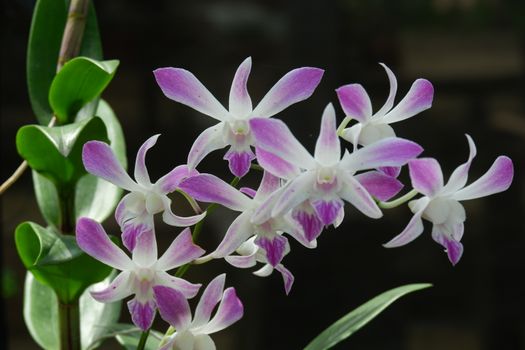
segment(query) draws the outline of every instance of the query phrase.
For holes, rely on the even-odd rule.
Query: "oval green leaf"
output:
[[[71,122],[82,107],[99,96],[113,78],[119,63],[119,60],[99,61],[85,57],[76,57],[66,63],[53,80],[49,92],[49,102],[60,124],[65,124]]]
[[[347,338],[368,323],[397,299],[409,293],[419,290],[431,287],[431,284],[422,283],[424,284],[412,284],[399,287],[383,293],[362,305],[349,313],[334,323],[320,334],[305,347],[305,350],[325,350],[330,348]]]

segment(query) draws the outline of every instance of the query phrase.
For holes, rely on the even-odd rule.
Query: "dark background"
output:
[[[292,252],[283,260],[297,279],[290,295],[285,297],[279,273],[265,279],[252,276],[249,270],[237,270],[220,261],[189,270],[189,280],[206,282],[222,271],[228,272],[227,284],[235,286],[246,307],[243,321],[214,336],[219,349],[300,349],[327,326],[353,308],[385,290],[407,283],[432,282],[435,287],[403,298],[338,348],[343,349],[432,349],[469,350],[525,349],[525,278],[524,179],[521,172],[525,157],[525,6],[523,1],[473,0],[391,1],[387,0],[291,1],[95,1],[106,59],[121,59],[119,71],[103,97],[114,107],[124,129],[131,163],[140,144],[153,133],[163,133],[157,146],[151,151],[147,162],[154,179],[185,161],[193,139],[214,120],[164,97],[153,79],[152,69],[165,66],[184,67],[194,73],[225,106],[234,70],[247,55],[254,59],[249,88],[254,105],[279,78],[294,67],[314,66],[326,69],[322,82],[310,100],[290,107],[279,115],[311,150],[317,136],[322,109],[330,101],[337,105],[339,122],[343,117],[333,89],[348,83],[363,83],[377,111],[388,95],[388,81],[378,62],[384,62],[395,71],[399,81],[398,102],[416,78],[425,77],[436,87],[433,108],[395,127],[398,135],[415,140],[425,148],[425,155],[439,159],[446,176],[469,155],[464,133],[472,135],[479,149],[469,177],[474,180],[486,171],[498,155],[506,154],[515,161],[515,181],[506,193],[465,203],[468,215],[463,241],[466,252],[458,265],[452,268],[442,248],[430,239],[430,225],[419,239],[407,246],[389,250],[380,246],[402,230],[412,215],[405,206],[387,211],[382,220],[372,221],[348,206],[344,223],[338,230],[328,230],[320,237],[318,250],[308,250],[292,242]],[[1,87],[1,180],[6,179],[20,162],[14,144],[17,128],[34,122],[25,85],[25,57],[33,0],[12,0],[3,3]],[[29,219],[43,224],[34,199],[28,172],[2,198],[2,260],[4,306],[2,331],[9,335],[1,340],[13,349],[35,349],[22,320],[22,291],[25,272],[14,248],[13,231],[18,223]],[[208,219],[202,237],[202,246],[213,249],[235,213],[218,210]],[[201,169],[229,179],[221,150],[209,155]],[[164,248],[174,236],[174,229],[161,225],[158,234]],[[242,184],[256,184],[259,174],[251,173]],[[117,233],[112,217],[104,223],[109,232]],[[189,214],[187,208],[174,211]],[[163,330],[166,325],[159,322],[157,328]]]

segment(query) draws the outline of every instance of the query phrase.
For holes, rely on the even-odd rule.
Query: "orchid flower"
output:
[[[274,267],[269,263],[265,253],[255,242],[256,237],[255,236],[242,243],[236,251],[237,255],[230,255],[225,257],[225,260],[232,265],[238,268],[249,268],[255,266],[259,261],[265,265],[253,273],[253,274],[260,277],[266,277],[270,275],[274,269],[281,273],[283,280],[286,294],[288,295],[294,282],[294,275],[280,263]],[[283,255],[288,254],[290,250],[288,245]]]
[[[446,185],[443,184],[443,175],[439,164],[434,158],[422,158],[409,161],[409,167],[410,175],[413,188],[425,196],[409,202],[409,207],[414,214],[407,226],[400,234],[384,245],[389,248],[405,245],[419,236],[424,230],[422,219],[423,218],[433,223],[432,236],[434,240],[445,248],[450,261],[454,266],[460,259],[463,252],[463,246],[460,241],[463,234],[466,215],[464,206],[459,202],[478,198],[505,191],[510,186],[513,176],[513,164],[510,158],[500,155],[485,174],[470,185],[466,186],[469,171],[472,161],[476,155],[476,147],[470,136],[466,135],[470,151],[468,161],[456,168]]]
[[[188,164],[191,169],[195,168],[206,155],[213,151],[227,146],[231,146],[224,157],[229,163],[230,170],[236,177],[243,177],[249,170],[251,162],[255,157],[251,149],[254,144],[248,123],[251,118],[268,118],[279,113],[291,105],[306,99],[311,95],[319,83],[324,71],[317,68],[306,67],[295,69],[289,72],[278,81],[263,98],[256,107],[252,109],[252,102],[247,90],[247,83],[251,68],[251,58],[247,57],[241,64],[235,74],[230,91],[229,102],[229,110],[225,109],[197,78],[189,71],[179,68],[160,68],[154,71],[155,77],[162,91],[168,98],[188,106],[219,121],[219,123],[203,131],[195,141],[188,156]]]
[[[122,230],[122,239],[125,246],[131,251],[135,248],[137,237],[143,232],[153,230],[154,225],[153,216],[158,213],[162,212],[163,221],[171,226],[186,227],[195,224],[204,217],[205,213],[189,217],[181,217],[174,214],[171,209],[171,199],[166,195],[177,189],[179,184],[184,178],[198,174],[196,170],[189,170],[186,164],[176,167],[153,184],[150,179],[145,163],[146,152],[155,145],[159,135],[153,135],[139,149],[136,160],[134,174],[136,182],[132,180],[118,161],[108,144],[98,141],[89,141],[84,145],[82,157],[85,168],[90,173],[108,181],[119,187],[131,192],[123,197],[116,209],[115,216]]]
[[[171,276],[166,272],[194,260],[203,254],[204,250],[194,244],[188,228],[182,231],[171,244],[161,257],[157,259],[157,246],[154,231],[146,231],[137,237],[137,243],[131,258],[112,241],[99,223],[89,218],[80,218],[77,223],[76,234],[77,243],[84,252],[107,265],[121,271],[107,288],[99,291],[91,290],[91,296],[99,302],[108,303],[123,299],[131,295],[136,296],[127,303],[134,324],[142,330],[149,329],[155,316],[156,304],[153,295],[153,287],[161,285],[176,289],[186,298],[191,298],[196,295],[201,285],[188,282],[183,279]]]
[[[359,122],[349,128],[344,129],[341,134],[342,138],[352,143],[356,149],[358,144],[363,145],[368,145],[379,140],[389,137],[394,137],[395,133],[390,124],[410,118],[423,111],[431,107],[434,92],[432,84],[427,79],[417,79],[412,85],[406,96],[393,108],[395,98],[397,90],[397,81],[393,72],[384,64],[379,63],[386,71],[390,84],[390,91],[387,100],[380,110],[373,114],[371,102],[369,96],[361,84],[351,84],[342,86],[336,90],[340,103],[347,117],[355,119]]]
[[[214,203],[218,203],[230,209],[241,212],[228,229],[221,243],[209,256],[201,259],[214,258],[223,258],[231,254],[252,236],[256,236],[254,243],[265,252],[267,261],[275,268],[279,264],[289,248],[288,239],[281,234],[285,231],[306,247],[312,248],[316,247],[316,242],[307,242],[303,232],[288,214],[277,217],[260,216],[255,220],[254,215],[260,208],[273,205],[270,195],[280,187],[280,179],[264,171],[263,179],[257,191],[254,195],[253,199],[211,174],[201,174],[184,180],[180,185],[183,190],[198,201]]]
[[[225,329],[243,317],[244,308],[233,287],[228,288],[223,292],[225,280],[225,274],[221,274],[211,281],[203,293],[197,306],[193,320],[190,307],[184,295],[178,291],[165,286],[157,286],[153,288],[161,317],[177,330],[170,336],[165,344],[161,344],[160,350],[216,350],[215,344],[209,335]],[[212,313],[218,302],[219,305],[214,317],[210,319]]]
[[[295,216],[305,228],[309,223],[302,218],[311,216],[311,212],[303,208],[312,208],[323,225],[337,224],[342,220],[344,200],[349,202],[366,215],[377,219],[383,215],[371,195],[381,198],[389,197],[398,192],[402,185],[397,179],[375,171],[354,175],[358,171],[376,168],[382,166],[401,166],[422,152],[422,148],[414,142],[398,138],[388,138],[350,153],[346,152],[341,160],[340,142],[337,135],[335,113],[332,104],[328,104],[323,113],[320,134],[317,140],[314,157],[305,149],[282,121],[273,119],[252,119],[250,123],[257,146],[256,152],[259,164],[268,171],[289,181],[281,190],[274,206],[270,207],[272,217],[283,215],[292,210],[298,211]]]

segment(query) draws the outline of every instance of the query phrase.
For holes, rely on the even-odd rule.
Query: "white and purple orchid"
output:
[[[160,350],[216,350],[215,343],[209,335],[225,329],[243,317],[244,308],[233,287],[224,290],[225,274],[221,274],[211,281],[203,293],[196,308],[193,320],[190,308],[185,296],[178,291],[165,286],[157,286],[153,288],[155,297],[161,317],[177,330],[167,338],[166,343],[161,343]],[[218,308],[213,318],[210,316],[219,302]]]
[[[131,251],[135,249],[137,237],[143,232],[153,230],[154,224],[153,215],[162,212],[163,221],[171,226],[183,227],[192,226],[204,217],[205,213],[189,217],[181,217],[174,214],[171,209],[171,199],[166,195],[176,190],[183,179],[198,174],[197,170],[191,170],[185,165],[178,166],[154,183],[151,182],[145,163],[146,152],[155,145],[159,135],[154,135],[144,142],[138,152],[134,170],[135,182],[131,179],[117,159],[108,144],[98,141],[87,142],[84,146],[82,155],[84,166],[88,172],[110,182],[119,187],[131,192],[124,196],[118,205],[115,214],[116,219],[122,230],[122,239],[125,246]]]
[[[251,68],[251,58],[249,57],[241,63],[235,74],[230,91],[228,111],[221,104],[191,72],[180,68],[160,68],[154,71],[157,82],[165,95],[170,99],[188,106],[219,121],[219,123],[203,131],[195,141],[188,156],[188,164],[192,169],[196,167],[204,157],[213,151],[231,145],[224,158],[229,161],[229,169],[236,177],[243,177],[249,170],[251,162],[255,157],[251,149],[254,144],[248,122],[251,118],[268,118],[279,113],[291,105],[306,99],[311,96],[320,81],[324,71],[318,68],[306,67],[295,69],[287,73],[272,87],[255,108],[253,108],[251,98],[247,90],[247,83]]]
[[[384,105],[373,115],[371,100],[363,86],[359,84],[349,84],[336,89],[340,104],[347,117],[359,121],[351,127],[341,131],[341,137],[350,142],[356,147],[358,145],[368,145],[379,140],[389,137],[394,137],[395,133],[390,124],[410,118],[423,111],[431,107],[432,103],[434,90],[432,85],[427,79],[417,79],[412,85],[405,97],[393,109],[397,88],[397,81],[393,72],[385,64],[379,63],[386,71],[390,84],[390,91],[387,99]]]
[[[374,218],[382,217],[382,213],[372,196],[381,199],[390,197],[399,191],[403,185],[396,179],[374,170],[356,175],[358,171],[387,166],[402,166],[422,152],[422,148],[414,142],[399,138],[388,138],[349,153],[347,151],[341,159],[340,141],[337,135],[335,113],[332,104],[328,104],[323,113],[320,134],[317,140],[314,157],[309,153],[293,135],[286,125],[281,120],[256,118],[250,121],[253,135],[256,140],[258,162],[263,168],[277,176],[289,180],[276,196],[275,205],[268,207],[272,217],[281,216],[291,211],[305,229],[311,228],[316,231],[306,233],[306,237],[313,238],[318,234],[318,224],[312,222],[312,212],[314,211],[322,225],[339,224],[344,214],[344,200],[350,203],[367,216]]]
[[[477,180],[467,186],[468,173],[473,159],[476,155],[476,147],[470,136],[466,134],[470,151],[468,160],[454,170],[447,184],[443,184],[443,174],[439,164],[434,158],[422,158],[409,161],[410,176],[413,188],[425,196],[409,202],[409,206],[414,215],[406,227],[400,234],[384,245],[389,248],[402,246],[417,238],[424,230],[422,219],[425,219],[433,223],[432,236],[434,240],[445,248],[450,261],[454,266],[459,261],[463,253],[463,246],[460,241],[464,231],[464,222],[466,218],[465,209],[460,202],[487,196],[507,190],[513,180],[513,164],[510,158],[503,156],[498,157],[487,172]]]
[[[266,259],[273,267],[277,267],[289,249],[288,239],[281,234],[285,231],[299,242],[309,248],[314,248],[317,241],[308,242],[302,230],[289,215],[284,215],[272,217],[268,216],[262,216],[255,217],[255,213],[266,207],[271,207],[274,202],[271,196],[280,186],[280,179],[265,171],[257,192],[252,193],[255,197],[251,198],[213,175],[209,174],[201,174],[184,180],[180,185],[181,189],[197,200],[204,202],[218,203],[230,209],[242,212],[239,216],[233,221],[217,249],[202,259],[211,258],[223,258],[231,254],[252,236],[256,236],[254,243],[265,252]]]
[[[146,231],[137,237],[137,243],[131,258],[111,240],[101,225],[97,222],[88,218],[80,218],[77,223],[76,230],[76,237],[78,245],[87,254],[109,266],[121,271],[107,288],[99,291],[92,290],[91,295],[95,300],[105,303],[121,300],[133,294],[134,298],[127,303],[134,324],[142,330],[149,329],[155,316],[156,304],[153,294],[153,287],[158,286],[165,286],[175,289],[186,298],[192,298],[197,294],[201,285],[191,283],[181,278],[171,276],[168,271],[190,262],[196,259],[204,254],[204,250],[193,243],[190,231],[188,227],[179,234],[160,258],[157,257],[157,245],[154,231]]]

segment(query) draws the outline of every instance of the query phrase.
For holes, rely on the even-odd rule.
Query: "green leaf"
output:
[[[60,227],[62,220],[58,194],[54,183],[50,180],[36,171],[32,170],[33,185],[38,206],[47,224],[56,228]]]
[[[81,154],[84,143],[90,140],[98,140],[107,141],[107,134],[105,125],[100,118],[95,117],[72,124],[52,128],[35,125],[30,125],[22,127],[17,134],[16,140],[18,152],[28,163],[30,167],[48,178],[60,187],[64,184],[71,185],[75,183],[80,177],[86,173],[82,161]]]
[[[113,78],[119,63],[119,60],[102,61],[98,61],[85,57],[76,57],[66,63],[53,80],[49,92],[49,102],[59,122],[63,124],[68,123],[73,120],[82,107],[99,96]]]
[[[34,112],[40,124],[48,124],[53,113],[49,103],[49,90],[56,72],[60,48],[68,10],[66,1],[50,0],[38,0],[34,9],[28,44],[26,72],[30,101]],[[100,60],[102,56],[102,52],[95,10],[91,3],[89,11],[80,52],[81,55]]]
[[[127,350],[136,350],[142,333],[139,329],[137,332],[131,333],[121,333],[116,336],[117,341]],[[151,330],[146,342],[144,349],[147,350],[155,350],[159,349],[160,341],[163,335],[158,332]]]
[[[431,287],[431,284],[410,284],[393,289],[383,293],[362,305],[337,321],[320,334],[306,346],[305,350],[323,350],[328,349],[347,338],[365,325],[374,318],[396,300],[406,294],[419,290]]]
[[[111,268],[83,253],[76,245],[74,237],[62,235],[51,229],[47,229],[31,222],[24,222],[17,227],[15,233],[15,242],[20,257],[25,267],[33,273],[34,277],[42,283],[52,288],[61,302],[68,303],[78,299],[82,293],[89,285],[101,281],[109,275]]]
[[[32,337],[42,348],[50,350],[59,349],[58,306],[57,298],[53,290],[49,287],[41,283],[33,277],[32,272],[27,272],[24,288],[24,303],[23,314],[25,322]],[[87,349],[89,348],[88,344],[97,345],[94,341],[99,338],[104,331],[118,320],[121,308],[121,301],[105,304],[95,301],[87,291],[80,298],[80,304],[82,348]],[[109,277],[95,287],[102,288],[110,283],[111,278]]]

